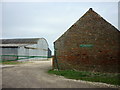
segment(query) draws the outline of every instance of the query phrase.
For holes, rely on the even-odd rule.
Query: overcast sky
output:
[[[3,3],[2,4],[2,38],[35,38],[35,37],[39,38],[43,37],[44,38],[48,41],[50,49],[53,51],[53,42],[57,39],[73,24],[90,8],[91,8],[99,14],[105,19],[117,28],[118,28],[118,3],[116,2],[43,2],[45,3],[39,2],[5,2]],[[0,5],[1,7],[1,3]]]

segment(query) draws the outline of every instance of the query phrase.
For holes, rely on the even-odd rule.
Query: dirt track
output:
[[[65,79],[64,77],[53,75],[47,73],[48,70],[51,69],[51,61],[38,61],[40,62],[32,63],[22,64],[10,67],[5,68],[5,67],[1,70],[3,70],[2,73],[2,87],[5,88],[91,88],[108,87],[108,86],[100,84],[91,83],[83,81],[78,80],[77,82],[77,80]]]

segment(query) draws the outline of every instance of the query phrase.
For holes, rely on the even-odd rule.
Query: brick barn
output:
[[[120,31],[104,19],[98,14],[90,8],[79,20],[75,23],[60,37],[54,42],[54,50],[55,54],[53,62],[53,67],[62,70],[68,70],[66,69],[75,70],[87,71],[102,72],[120,72],[119,70],[120,60]]]

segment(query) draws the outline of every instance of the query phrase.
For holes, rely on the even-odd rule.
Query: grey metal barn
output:
[[[27,58],[32,59],[38,59],[36,60],[45,59],[49,59],[47,58],[51,57],[51,50],[50,50],[47,42],[46,39],[42,38],[23,38],[19,39],[2,39],[0,40],[2,43],[1,45],[0,43],[0,47],[2,50],[1,60],[14,60],[29,59]]]

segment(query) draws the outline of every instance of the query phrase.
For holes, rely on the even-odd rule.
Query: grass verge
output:
[[[61,71],[49,70],[48,73],[53,74],[60,75],[70,79],[82,80],[96,82],[101,82],[109,84],[118,85],[120,85],[120,79],[119,81],[120,74],[116,73],[118,74],[110,73],[97,73],[99,72],[96,73],[94,72],[80,71],[67,70]]]
[[[13,64],[21,64],[26,63],[28,62],[24,62],[12,61],[6,61],[4,62],[0,62],[0,63],[5,65],[6,64],[10,64],[8,65]]]

